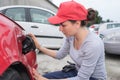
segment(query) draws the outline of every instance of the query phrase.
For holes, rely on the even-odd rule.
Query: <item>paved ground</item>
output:
[[[106,58],[106,67],[108,76],[108,80],[120,80],[120,55],[109,55],[111,54],[108,55],[107,53]]]
[[[57,60],[50,57],[46,55],[43,55],[42,53],[37,55],[37,60],[39,65],[38,68],[38,72],[41,74],[48,73],[46,72],[51,72],[57,70],[61,70],[63,66],[67,64],[66,60],[67,61],[71,61],[72,63],[72,61],[68,55],[66,58],[65,58],[61,60]],[[120,80],[120,55],[106,55],[106,65],[107,73],[108,77],[107,80]]]

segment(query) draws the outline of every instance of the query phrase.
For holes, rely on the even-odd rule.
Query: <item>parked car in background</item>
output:
[[[90,26],[89,29],[91,31],[97,34],[98,34],[98,32],[100,24],[94,24]]]
[[[37,67],[36,57],[35,48],[36,50],[34,42],[31,37],[25,35],[25,34],[22,27],[16,23],[12,20],[6,17],[1,14],[0,15],[0,80],[34,80],[32,73],[32,69],[34,68],[38,68]]]
[[[116,28],[114,28],[105,30],[100,33],[99,35],[102,39],[103,40],[106,53],[115,54],[119,54],[120,56],[120,27]]]
[[[47,19],[52,16],[56,14],[55,13],[49,10],[42,8],[34,6],[30,6],[16,5],[17,6],[12,6],[0,7],[0,12],[5,15],[9,17],[10,18],[15,21],[25,29],[26,33],[33,33],[37,38],[40,44],[45,47],[50,48],[60,48],[63,42],[63,35],[59,30],[58,28],[60,27],[53,25],[49,24],[48,20]]]
[[[115,28],[120,27],[120,23],[118,22],[107,22],[109,23],[104,23],[100,25],[98,32],[101,32],[105,30]]]

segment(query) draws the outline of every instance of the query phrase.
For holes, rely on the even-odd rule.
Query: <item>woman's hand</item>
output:
[[[41,46],[38,41],[36,37],[31,33],[27,34],[30,36],[31,36],[34,41],[35,45],[37,49],[40,49]]]
[[[48,80],[48,79],[42,76],[33,68],[33,76],[35,79],[36,80]]]

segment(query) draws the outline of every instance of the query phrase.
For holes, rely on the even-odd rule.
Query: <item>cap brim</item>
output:
[[[49,18],[48,17],[48,21],[52,24],[59,24],[67,20],[65,19],[63,19],[59,17],[56,15],[57,16],[53,16]]]

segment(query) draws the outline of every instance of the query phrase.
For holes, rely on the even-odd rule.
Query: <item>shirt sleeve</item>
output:
[[[54,58],[59,59],[61,59],[65,57],[65,55],[66,57],[69,52],[70,47],[69,38],[66,38],[64,43],[62,47],[61,47],[57,53],[56,57]]]
[[[84,49],[82,50],[84,55],[83,54],[82,64],[79,65],[82,67],[79,68],[78,73],[76,77],[68,78],[70,80],[89,80],[89,78],[90,78],[92,74],[95,69],[97,62],[102,52],[101,49],[102,49],[99,45],[99,43],[94,44],[90,43],[88,43],[84,45]]]

